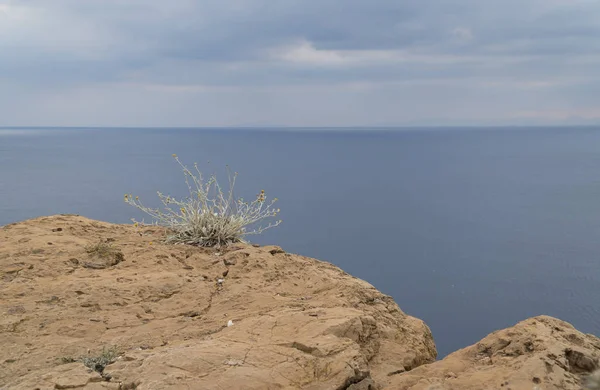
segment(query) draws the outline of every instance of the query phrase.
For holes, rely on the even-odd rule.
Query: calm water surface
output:
[[[226,163],[239,172],[238,193],[249,198],[262,189],[279,198],[284,224],[253,240],[261,244],[274,243],[289,251],[332,262],[351,274],[366,280],[394,298],[405,312],[425,320],[432,330],[441,356],[473,343],[493,331],[532,316],[545,313],[569,321],[584,332],[600,334],[600,128],[503,129],[403,129],[380,131],[309,130],[284,131],[205,129],[0,129],[0,225],[38,216],[61,213],[77,213],[95,219],[124,223],[142,215],[122,202],[124,192],[135,193],[151,204],[158,189],[182,197],[186,190],[182,175],[170,155],[176,152],[185,163],[198,162],[205,171],[221,172]]]

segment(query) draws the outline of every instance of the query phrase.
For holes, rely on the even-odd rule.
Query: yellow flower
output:
[[[149,245],[152,245],[154,243],[151,241],[150,240]]]
[[[138,227],[138,222],[135,222],[134,225],[134,227]]]
[[[180,209],[183,215],[184,213],[185,215],[185,211],[186,212],[184,208],[180,208]]]
[[[139,200],[139,196],[136,196],[135,199],[138,200]]]
[[[177,158],[177,155],[176,154],[172,154],[172,157]]]

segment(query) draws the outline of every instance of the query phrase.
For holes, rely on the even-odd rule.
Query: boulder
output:
[[[597,369],[600,356],[600,340],[595,336],[581,333],[568,323],[548,316],[539,316],[523,321],[512,327],[492,333],[476,344],[453,353],[442,360],[431,364],[426,364],[411,371],[392,376],[387,384],[386,389],[410,390],[479,390],[483,389],[540,390],[560,389],[565,390],[581,390],[585,377]]]

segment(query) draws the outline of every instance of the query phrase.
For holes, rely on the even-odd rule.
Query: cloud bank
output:
[[[600,2],[593,0],[449,0],[408,1],[322,0],[195,0],[158,1],[154,0],[0,0],[0,126],[357,126],[430,125],[579,124],[600,124]]]

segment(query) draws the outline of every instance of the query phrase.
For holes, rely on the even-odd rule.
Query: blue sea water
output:
[[[0,129],[0,225],[38,216],[61,213],[76,213],[95,219],[124,223],[142,215],[122,201],[124,192],[138,195],[148,203],[157,205],[156,189],[180,197],[187,193],[183,177],[171,154],[176,152],[185,163],[198,162],[204,171],[222,173],[226,164],[239,173],[237,193],[250,198],[263,188],[269,195],[278,197],[284,223],[253,241],[280,245],[288,251],[329,261],[391,295],[405,312],[425,320],[432,330],[441,356],[477,341],[489,333],[540,313],[566,319],[582,331],[600,335],[600,128],[382,129],[287,129],[283,131],[249,129]]]

